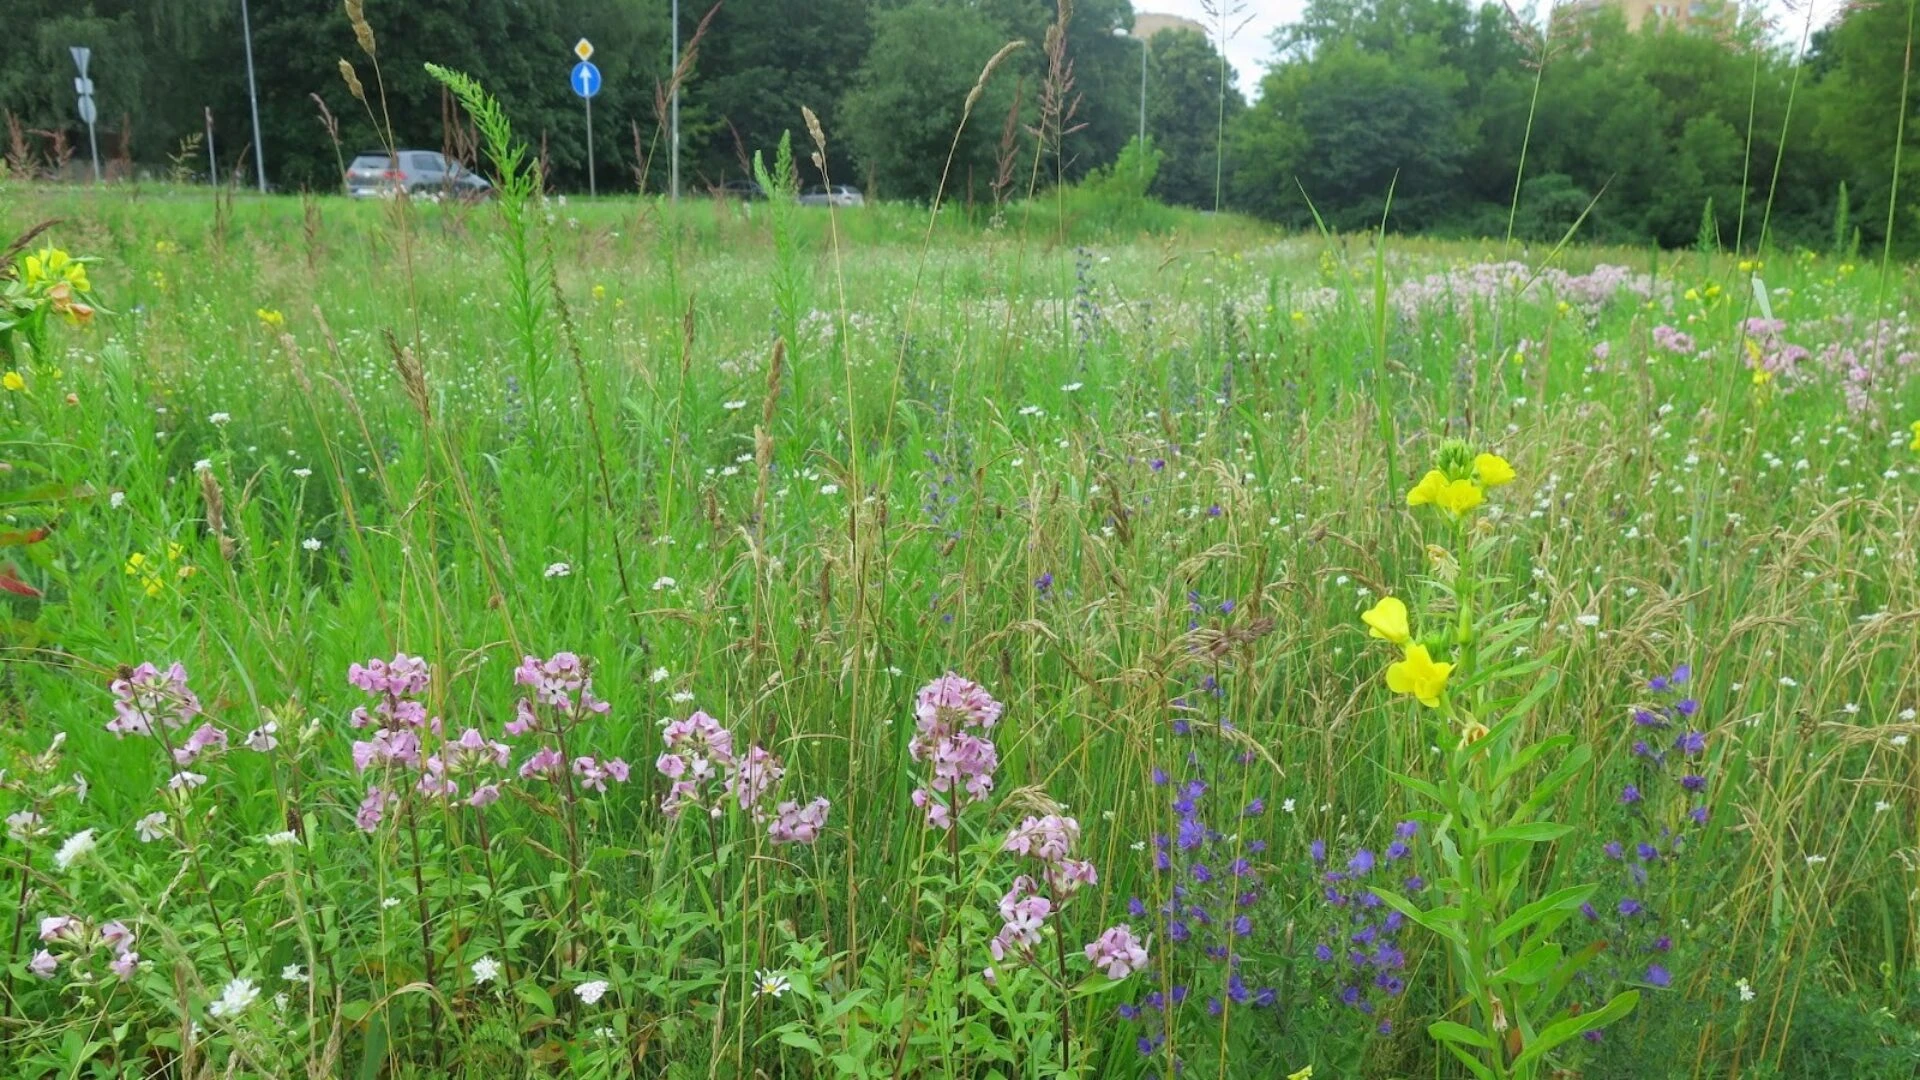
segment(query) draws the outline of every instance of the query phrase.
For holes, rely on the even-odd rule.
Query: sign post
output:
[[[93,97],[94,84],[88,74],[91,51],[87,46],[72,46],[69,50],[79,72],[74,81],[79,116],[88,127],[93,176],[96,183],[102,180],[96,135],[97,107]]]
[[[587,136],[586,140],[590,195],[597,196],[597,179],[595,175],[591,100],[600,90],[602,81],[599,69],[589,61],[594,49],[590,42],[583,37],[576,44],[573,51],[580,60],[571,71],[570,84],[575,93],[584,100]]]

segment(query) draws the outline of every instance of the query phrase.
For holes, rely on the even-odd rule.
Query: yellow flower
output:
[[[1395,597],[1386,596],[1362,615],[1362,621],[1370,627],[1370,637],[1382,639],[1395,644],[1406,644],[1410,639],[1410,634],[1407,609],[1403,602]]]
[[[73,289],[83,293],[91,292],[84,263],[73,260],[66,251],[48,246],[37,253],[28,255],[24,258],[22,278],[24,284],[30,287],[43,283],[56,284],[63,281],[71,285]]]
[[[1411,695],[1428,707],[1437,707],[1453,665],[1433,662],[1425,645],[1412,644],[1405,646],[1405,659],[1389,666],[1386,673],[1387,685],[1392,692]]]
[[[1483,500],[1483,492],[1480,486],[1470,480],[1460,479],[1449,482],[1435,497],[1436,504],[1456,515],[1461,515],[1479,505]]]
[[[1752,372],[1751,379],[1752,384],[1757,387],[1766,385],[1772,378],[1772,372],[1764,367],[1755,367]]]
[[[26,388],[25,380],[18,372],[9,370],[0,379],[0,383],[8,392],[24,392]]]
[[[279,329],[284,323],[284,316],[277,309],[257,308],[256,316],[266,327]]]
[[[1721,287],[1717,284],[1711,284],[1705,291],[1705,295],[1709,300],[1717,298],[1723,291]]]
[[[1696,302],[1700,300],[1700,294],[1698,290],[1694,288],[1688,288],[1684,294],[1684,299]]]
[[[1310,1064],[1301,1069],[1291,1073],[1287,1076],[1286,1080],[1312,1080],[1314,1072],[1314,1067]]]
[[[1741,260],[1738,264],[1738,270],[1743,273],[1749,273],[1757,269],[1759,264],[1751,260]]]
[[[1909,427],[1913,434],[1913,438],[1909,448],[1920,453],[1920,420],[1917,420]]]
[[[594,300],[601,300],[605,298],[606,294],[606,290],[604,284],[596,284],[592,286],[591,293]]]
[[[1490,729],[1484,724],[1477,720],[1469,720],[1463,727],[1459,748],[1463,749],[1469,746],[1490,734]]]
[[[1841,276],[1847,276],[1852,274],[1856,269],[1854,265],[1849,263],[1845,263],[1838,266],[1838,271]]]
[[[1475,457],[1473,464],[1475,476],[1479,483],[1487,487],[1496,487],[1512,482],[1516,474],[1508,462],[1500,456],[1490,453],[1481,453]]]
[[[1414,507],[1436,503],[1440,492],[1446,488],[1447,480],[1444,474],[1438,470],[1429,470],[1406,496],[1407,506]]]
[[[1307,317],[1304,311],[1295,310],[1290,313],[1290,317],[1293,322],[1297,324],[1304,323]]]

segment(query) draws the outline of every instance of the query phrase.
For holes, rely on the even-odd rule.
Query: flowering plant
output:
[[[1449,598],[1455,610],[1443,629],[1418,640],[1405,602],[1386,597],[1362,617],[1372,636],[1402,648],[1403,658],[1386,671],[1389,689],[1415,698],[1441,752],[1441,775],[1431,780],[1400,774],[1396,778],[1433,805],[1431,830],[1440,868],[1431,884],[1440,902],[1424,908],[1398,891],[1376,885],[1369,891],[1387,906],[1442,939],[1471,1009],[1462,1021],[1444,1018],[1429,1025],[1428,1033],[1480,1080],[1526,1080],[1541,1075],[1554,1048],[1622,1017],[1636,1005],[1639,992],[1627,989],[1589,1012],[1563,1002],[1569,986],[1598,950],[1564,948],[1558,932],[1598,890],[1594,884],[1577,884],[1528,900],[1523,887],[1534,877],[1537,851],[1574,830],[1544,817],[1547,804],[1591,762],[1592,750],[1565,733],[1526,743],[1520,725],[1556,683],[1550,655],[1528,659],[1510,647],[1534,628],[1537,621],[1491,604],[1476,612],[1482,589],[1497,583],[1475,579],[1496,541],[1485,519],[1475,515],[1487,488],[1511,482],[1516,475],[1503,459],[1451,441],[1440,450],[1440,462],[1408,495],[1409,506],[1435,506],[1446,513],[1463,558],[1437,557],[1436,607]],[[1536,765],[1563,751],[1561,760],[1529,786]],[[1452,656],[1446,663],[1432,659],[1432,649]]]

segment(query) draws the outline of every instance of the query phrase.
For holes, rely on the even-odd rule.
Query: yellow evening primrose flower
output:
[[[1448,482],[1444,474],[1438,470],[1429,470],[1417,484],[1408,493],[1406,497],[1407,506],[1412,507],[1437,503],[1439,493],[1445,489]]]
[[[16,371],[8,370],[0,379],[0,383],[8,392],[24,392],[26,385],[24,378]]]
[[[598,300],[604,299],[606,295],[606,290],[604,284],[593,284],[591,291],[593,299]]]
[[[1920,420],[1917,420],[1909,427],[1913,434],[1913,438],[1910,444],[1909,448],[1920,453]]]
[[[83,293],[91,292],[84,263],[73,260],[66,251],[48,246],[37,253],[27,255],[24,260],[22,278],[24,284],[30,287],[43,283],[58,283],[63,281],[71,285],[74,290]]]
[[[1497,487],[1512,482],[1516,475],[1509,463],[1503,457],[1490,453],[1481,453],[1474,458],[1473,465],[1475,476],[1480,484],[1487,487]]]
[[[1453,665],[1433,661],[1425,645],[1411,644],[1405,647],[1405,657],[1402,661],[1389,665],[1386,674],[1387,685],[1393,693],[1410,694],[1427,707],[1437,707]]]
[[[270,328],[278,328],[284,325],[284,316],[277,309],[257,308],[256,313],[257,318],[266,326]]]
[[[1361,616],[1363,622],[1370,627],[1370,636],[1396,644],[1406,644],[1410,639],[1410,633],[1407,608],[1400,599],[1389,596],[1383,598]]]
[[[1438,505],[1456,515],[1461,515],[1478,506],[1483,501],[1484,495],[1482,488],[1471,480],[1459,479],[1448,483],[1435,495],[1434,502]]]
[[[1684,294],[1684,300],[1696,302],[1700,300],[1700,294],[1696,288],[1688,288]]]

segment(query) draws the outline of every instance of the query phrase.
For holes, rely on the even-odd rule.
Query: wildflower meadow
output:
[[[235,195],[205,188],[0,186],[0,469],[0,908],[7,942],[0,1055],[19,1077],[1912,1077],[1920,1066],[1920,341],[1911,268],[1858,252],[1655,251],[1290,233],[1226,215],[1173,214],[1163,228],[1098,227],[1048,196],[986,218],[921,207],[550,196],[508,116],[471,80],[434,70],[478,124],[499,196],[483,203]],[[794,155],[833,168],[831,133],[804,133],[760,168],[772,191],[790,189]]]

